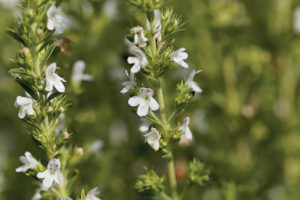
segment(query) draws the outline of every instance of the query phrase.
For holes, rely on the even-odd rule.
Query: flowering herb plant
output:
[[[30,128],[29,134],[38,144],[44,151],[46,155],[46,160],[40,161],[33,156],[30,152],[25,152],[25,155],[19,158],[23,165],[17,168],[15,172],[22,172],[29,176],[35,177],[38,183],[39,187],[33,199],[71,199],[71,196],[77,196],[81,195],[79,199],[84,200],[97,200],[99,192],[96,187],[86,194],[84,190],[80,193],[71,189],[76,180],[78,173],[76,166],[82,159],[83,149],[72,145],[67,145],[71,135],[65,125],[61,126],[64,119],[65,112],[69,106],[65,89],[66,80],[59,75],[61,70],[55,62],[49,61],[57,46],[54,42],[60,38],[69,22],[59,7],[60,1],[28,0],[23,0],[19,6],[21,13],[15,29],[8,29],[7,33],[18,41],[20,47],[13,62],[18,66],[10,70],[10,75],[14,77],[15,81],[25,90],[25,96],[19,96],[16,98],[15,105],[19,110],[18,117],[24,121]],[[93,78],[88,75],[82,75],[85,64],[81,62],[76,64],[73,74],[73,84],[77,83],[82,80],[90,80]]]
[[[190,117],[185,117],[182,123],[178,122],[179,117],[183,116],[184,109],[202,90],[194,80],[194,76],[201,71],[191,70],[189,76],[185,81],[181,80],[177,85],[176,95],[172,101],[165,101],[165,92],[176,88],[169,88],[167,84],[167,79],[170,74],[171,69],[181,67],[188,71],[191,68],[187,62],[188,54],[185,48],[176,49],[174,35],[184,27],[181,19],[171,8],[163,8],[165,3],[162,1],[128,1],[141,11],[145,17],[142,24],[131,28],[130,33],[125,40],[131,55],[127,60],[131,66],[130,73],[130,80],[123,83],[124,88],[120,92],[124,94],[128,93],[130,97],[128,101],[129,106],[136,108],[136,114],[142,118],[148,120],[148,126],[143,125],[140,129],[144,132],[145,141],[153,150],[161,153],[163,158],[167,161],[169,182],[169,192],[165,186],[165,176],[160,177],[154,170],[147,170],[146,174],[139,177],[135,187],[139,193],[152,199],[178,200],[184,198],[184,194],[190,186],[194,184],[202,186],[209,180],[209,173],[202,163],[196,160],[189,163],[189,170],[183,191],[179,193],[174,168],[174,150],[181,139],[191,141],[193,138],[192,133],[189,127]]]

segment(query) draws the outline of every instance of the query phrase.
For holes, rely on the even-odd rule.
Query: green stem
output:
[[[152,120],[153,122],[158,124],[162,127],[164,127],[161,121],[156,115],[153,111],[149,110],[150,115],[153,119]]]
[[[172,196],[172,200],[179,200],[179,198],[177,192],[177,183],[175,173],[174,162],[173,158],[169,160],[168,161],[168,167],[169,179],[171,192]]]
[[[160,194],[163,199],[166,200],[172,200],[165,192],[161,192]]]
[[[65,187],[65,184],[63,183],[61,184],[59,184],[59,188],[60,194],[61,196],[59,197],[68,197],[68,195],[67,191]]]

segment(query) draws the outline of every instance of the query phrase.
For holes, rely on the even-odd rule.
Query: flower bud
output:
[[[64,139],[68,139],[69,137],[69,133],[66,131],[64,131],[63,136]]]
[[[38,35],[42,35],[44,33],[42,29],[38,29],[37,32]]]
[[[50,106],[48,109],[48,112],[52,112],[53,110],[54,109]]]
[[[28,56],[30,53],[30,49],[26,47],[22,48],[21,52],[26,56]]]
[[[177,27],[178,25],[178,20],[176,18],[174,21],[174,26]]]
[[[80,147],[75,149],[75,154],[80,156],[83,155],[84,151],[83,148]]]

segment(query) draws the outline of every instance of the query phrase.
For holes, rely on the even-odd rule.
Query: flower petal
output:
[[[26,116],[26,109],[24,107],[20,107],[18,115],[19,118],[22,119]]]
[[[130,98],[129,97],[128,104],[133,107],[135,106],[138,106],[140,104],[143,99],[139,96],[135,96]]]
[[[148,105],[144,105],[140,104],[137,110],[137,112],[138,116],[143,117],[147,115],[149,110],[149,106]]]
[[[47,176],[51,175],[50,174],[49,170],[47,170],[43,172],[39,172],[37,175],[37,178],[41,179],[46,177]]]
[[[52,74],[55,73],[56,69],[56,63],[53,63],[49,65],[46,70],[46,75],[47,77]]]
[[[62,93],[65,92],[65,87],[61,81],[59,80],[58,80],[54,82],[54,86],[58,92]]]
[[[29,107],[28,105],[27,114],[29,115],[33,115],[35,113],[32,107],[32,105],[30,105]]]
[[[54,177],[52,175],[48,175],[50,176],[45,177],[43,181],[43,185],[42,186],[44,190],[48,190],[52,185],[54,180]]]
[[[17,168],[16,167],[16,172],[25,172],[30,168],[28,167],[24,165],[25,166],[21,166]]]
[[[53,82],[51,80],[47,80],[45,91],[49,92],[53,91]]]
[[[184,134],[187,139],[191,141],[193,138],[192,132],[191,131],[189,127],[186,127]]]
[[[204,91],[198,86],[196,82],[193,81],[193,83],[192,81],[190,85],[191,87],[195,92],[200,93]]]
[[[156,151],[160,150],[159,149],[159,141],[155,141],[153,145],[152,144],[152,148]]]
[[[152,97],[150,97],[150,101],[149,105],[151,110],[154,111],[158,110],[160,106],[159,105],[157,101]]]

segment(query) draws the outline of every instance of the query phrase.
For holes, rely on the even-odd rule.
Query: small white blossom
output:
[[[30,169],[35,169],[38,165],[38,161],[32,156],[30,152],[25,152],[25,156],[20,156],[20,160],[24,165],[17,168],[16,167],[16,172],[25,172]]]
[[[147,44],[148,38],[145,37],[143,28],[139,26],[132,28],[131,31],[134,35],[134,44],[142,48],[143,46],[144,48]]]
[[[128,57],[127,61],[128,61],[129,64],[134,64],[131,69],[131,73],[136,73],[140,71],[140,69],[146,67],[146,66],[148,63],[148,61],[144,53],[141,49],[134,45],[134,43],[130,42],[126,37],[125,39],[125,43],[126,43],[128,47],[129,53],[134,55],[136,57]]]
[[[140,117],[143,117],[147,115],[150,107],[150,110],[155,111],[159,109],[159,105],[156,100],[152,97],[153,95],[153,90],[149,88],[140,88],[140,90],[139,90],[141,94],[137,96],[131,97],[128,101],[129,105],[135,107],[133,106],[138,106],[137,113]]]
[[[180,130],[181,130],[186,138],[191,141],[193,137],[192,133],[189,127],[190,119],[190,117],[185,117],[184,120],[183,124],[180,126]]]
[[[97,187],[93,189],[88,192],[86,196],[85,200],[99,200],[101,199],[96,196],[99,195],[100,192],[99,192]]]
[[[103,9],[102,9],[105,16],[109,17],[111,19],[116,20],[120,17],[119,16],[118,1],[116,0],[109,0],[105,1],[105,2],[103,6]]]
[[[140,69],[146,67],[148,63],[148,61],[143,51],[137,47],[135,48],[136,49],[132,48],[132,52],[131,53],[136,57],[128,57],[127,61],[129,64],[133,64],[133,66],[131,68],[131,73],[136,73],[140,71]]]
[[[27,115],[25,114],[29,115],[33,115],[35,113],[32,106],[34,101],[33,100],[33,99],[28,97],[24,97],[18,96],[16,99],[15,104],[14,102],[15,107],[20,108],[19,111],[18,116],[21,120],[22,119]]]
[[[48,19],[47,24],[47,28],[52,31],[53,30],[55,30],[55,33],[60,34],[62,34],[63,33],[66,26],[69,21],[63,14],[60,8],[56,8],[56,7],[57,6],[53,5],[48,9],[47,14]]]
[[[177,50],[172,53],[171,52],[170,58],[171,56],[171,61],[175,62],[176,63],[185,68],[188,68],[189,66],[184,60],[188,58],[188,54],[185,52],[185,48],[181,48]]]
[[[153,23],[154,27],[154,32],[156,33],[155,36],[154,36],[157,43],[160,44],[161,40],[162,40],[161,31],[162,26],[161,23],[160,14],[160,10],[156,9],[158,10],[154,10],[154,19]]]
[[[201,72],[201,70],[197,71],[193,70],[192,71],[189,76],[187,82],[186,80],[186,85],[194,91],[198,93],[200,93],[204,91],[199,87],[197,83],[193,81],[194,77],[197,73]]]
[[[143,133],[147,132],[152,124],[149,120],[142,118],[142,123],[139,128],[139,131]]]
[[[5,8],[13,10],[16,6],[16,4],[17,4],[19,0],[0,0],[1,8],[2,6],[2,4]]]
[[[99,139],[100,140],[97,140],[90,144],[88,149],[89,149],[90,152],[97,153],[102,153],[102,150],[104,146],[104,141]]]
[[[40,188],[38,189],[37,189],[33,197],[32,196],[32,200],[38,200],[42,199],[42,195],[40,194],[41,190],[41,188]]]
[[[159,140],[161,137],[157,129],[153,127],[152,127],[150,132],[149,133],[145,135],[145,141],[156,151],[160,150],[159,149]]]
[[[300,7],[297,7],[295,11],[294,12],[294,31],[299,34],[300,32]]]
[[[77,61],[76,61],[73,66],[72,75],[72,81],[79,83],[82,81],[92,81],[93,79],[92,75],[86,74],[83,73],[86,66],[85,62],[81,60]]]
[[[126,81],[122,83],[123,88],[124,87],[120,92],[123,94],[127,93],[130,89],[136,86],[136,82],[134,80],[134,73],[131,73],[130,76],[126,70],[126,74],[129,79],[129,81]]]
[[[55,87],[57,91],[62,93],[65,92],[65,87],[62,82],[66,82],[65,80],[55,73],[57,66],[56,68],[56,63],[53,63],[49,65],[46,70],[46,86],[45,90],[48,92],[52,92],[53,88],[54,87]]]
[[[53,182],[54,182],[58,184],[63,184],[63,180],[64,178],[62,173],[60,170],[61,164],[59,160],[57,159],[53,159],[49,161],[47,168],[48,169],[43,172],[41,172],[37,174],[37,178],[42,179],[44,179],[42,185],[43,190],[47,190],[52,186]]]

